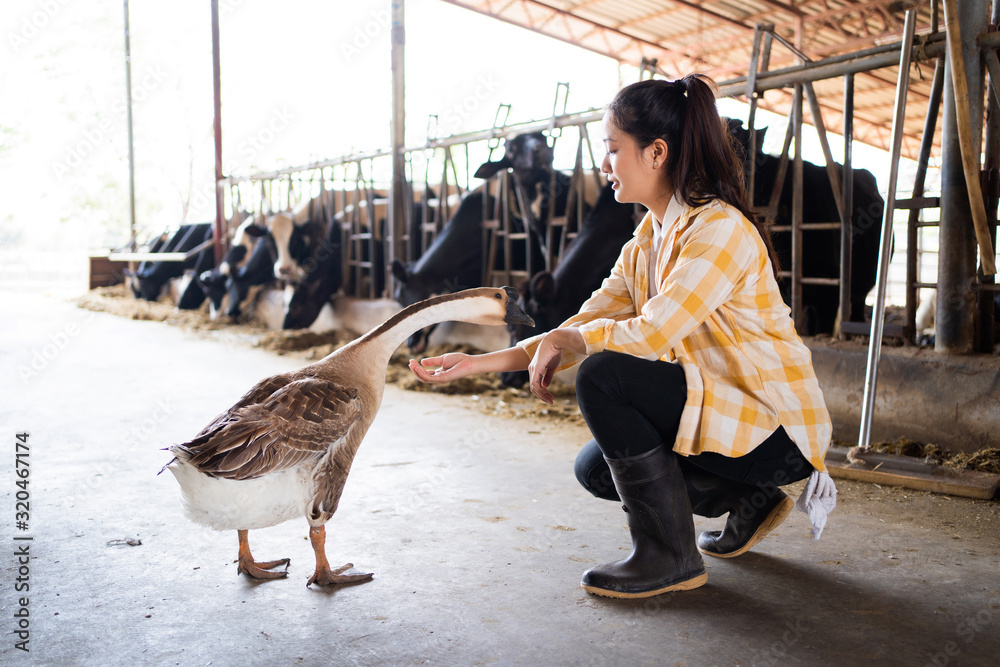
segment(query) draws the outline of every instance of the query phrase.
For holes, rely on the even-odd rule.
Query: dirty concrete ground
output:
[[[338,513],[328,525],[330,559],[376,573],[370,583],[319,590],[304,587],[314,563],[304,519],[249,534],[257,558],[291,557],[288,579],[258,584],[236,574],[236,535],[200,528],[182,517],[177,485],[169,474],[156,475],[169,456],[159,448],[187,440],[260,378],[305,363],[244,345],[234,338],[200,336],[161,324],[79,310],[62,299],[0,294],[0,360],[6,373],[0,413],[4,441],[0,466],[0,662],[15,665],[523,664],[610,665],[916,665],[997,664],[1000,647],[1000,510],[998,504],[839,481],[840,501],[821,540],[812,540],[805,516],[797,512],[752,552],[732,560],[707,559],[709,583],[700,589],[633,602],[591,597],[577,585],[585,568],[628,554],[626,519],[617,505],[593,499],[576,486],[571,461],[588,434],[582,425],[530,416],[515,419],[490,415],[468,398],[387,388],[383,407],[359,452]],[[27,531],[16,528],[15,433],[30,432],[30,517]],[[29,592],[15,592],[19,571],[13,538],[30,536]],[[30,653],[16,649],[20,597],[28,597]],[[697,530],[717,528],[723,519],[697,519]]]

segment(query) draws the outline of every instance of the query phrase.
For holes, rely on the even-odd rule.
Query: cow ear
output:
[[[532,277],[530,285],[532,300],[542,306],[546,306],[554,301],[556,290],[555,278],[550,272],[540,272]]]
[[[264,236],[267,232],[266,227],[259,225],[255,223],[247,226],[244,230],[245,233],[253,237],[258,238]]]
[[[393,259],[391,266],[393,275],[399,281],[404,283],[409,282],[410,276],[406,267],[399,259]]]
[[[510,161],[506,155],[503,159],[493,162],[487,162],[481,165],[474,174],[474,177],[480,179],[489,179],[503,169],[506,169],[512,166]]]

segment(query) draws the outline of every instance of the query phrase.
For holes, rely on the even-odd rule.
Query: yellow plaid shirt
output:
[[[831,438],[831,421],[812,365],[810,352],[796,333],[789,309],[781,298],[763,242],[752,224],[734,207],[717,200],[696,208],[685,206],[673,223],[664,222],[662,246],[657,257],[659,284],[656,296],[649,298],[649,261],[653,220],[648,213],[622,251],[610,276],[562,327],[578,326],[584,337],[588,355],[609,349],[647,359],[678,362],[685,373],[688,392],[673,450],[685,456],[711,451],[735,458],[750,452],[781,425],[817,471],[825,471],[823,459]],[[582,356],[566,351],[559,369],[564,370],[582,361]],[[540,335],[519,343],[533,357],[540,339]]]

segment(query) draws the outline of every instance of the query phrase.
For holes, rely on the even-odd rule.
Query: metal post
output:
[[[915,200],[924,196],[926,174],[936,129],[944,84],[946,63],[944,57],[940,57],[936,62],[921,141],[911,198]],[[915,322],[917,295],[918,269],[918,225],[921,208],[911,208],[908,216],[907,237],[907,267],[905,309],[905,327],[915,330]]]
[[[792,313],[797,330],[804,331],[806,327],[802,299],[802,278],[803,270],[802,263],[803,251],[802,247],[803,237],[802,225],[803,219],[803,159],[802,136],[803,100],[803,84],[797,83],[794,88],[792,115],[793,132],[795,147],[795,155],[793,165],[792,219],[791,226],[792,244],[791,289]]]
[[[405,87],[404,83],[405,67],[404,53],[405,49],[404,0],[391,0],[391,38],[392,114],[390,127],[392,156],[392,177],[389,201],[389,250],[386,265],[390,267],[392,260],[398,259],[402,261],[406,259],[404,241],[406,231],[405,214]],[[388,280],[391,291],[394,279],[390,270]]]
[[[221,263],[224,253],[225,232],[224,225],[224,203],[222,153],[221,95],[219,12],[218,0],[211,0],[212,28],[213,70],[214,105],[214,116],[213,127],[214,131],[216,214],[213,230],[214,251],[216,264]]]
[[[960,119],[956,105],[963,102],[957,99],[954,81],[957,62],[950,62],[945,74],[942,127],[941,218],[939,237],[938,290],[935,318],[936,324],[935,350],[943,353],[962,354],[972,352],[974,327],[973,308],[975,297],[973,286],[976,274],[976,240],[973,225],[969,223],[973,218],[969,195],[969,186],[964,169],[960,141]],[[971,0],[955,4],[957,13],[954,17],[962,36],[961,50],[969,93],[964,102],[968,104],[971,123],[972,153],[979,156],[981,148],[977,138],[982,136],[983,99],[982,70],[975,37],[986,25],[987,14],[985,0]],[[945,18],[949,18],[949,3],[945,3]]]
[[[886,285],[892,242],[892,224],[895,205],[895,195],[905,118],[911,56],[911,49],[916,23],[916,10],[910,8],[905,17],[903,45],[898,73],[891,142],[892,152],[887,193],[882,224],[880,248],[876,279],[876,297],[871,320],[871,326],[858,447],[861,452],[867,451],[869,446],[877,376],[877,366],[880,353],[884,315]]]
[[[851,278],[853,235],[853,130],[854,108],[854,74],[848,73],[844,78],[843,112],[844,134],[844,153],[842,191],[843,210],[842,215],[840,281],[839,282],[840,322],[851,321],[853,317],[860,316],[863,321],[863,314],[851,313]]]
[[[129,4],[129,0],[124,0],[124,24],[125,58],[126,92],[127,123],[128,155],[129,202],[131,250],[136,250],[136,224],[135,201],[134,162],[132,99],[130,39]]]

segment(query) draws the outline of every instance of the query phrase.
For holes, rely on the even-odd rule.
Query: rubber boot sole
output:
[[[600,596],[623,599],[630,599],[650,597],[673,591],[679,591],[692,590],[700,587],[707,582],[707,571],[691,579],[661,588],[652,590],[632,593],[609,590],[581,584],[581,587],[589,593]]]
[[[786,497],[777,505],[772,510],[750,538],[742,547],[730,552],[722,553],[699,549],[702,554],[718,558],[732,558],[743,554],[761,541],[787,518],[794,508],[794,502],[790,497]]]

